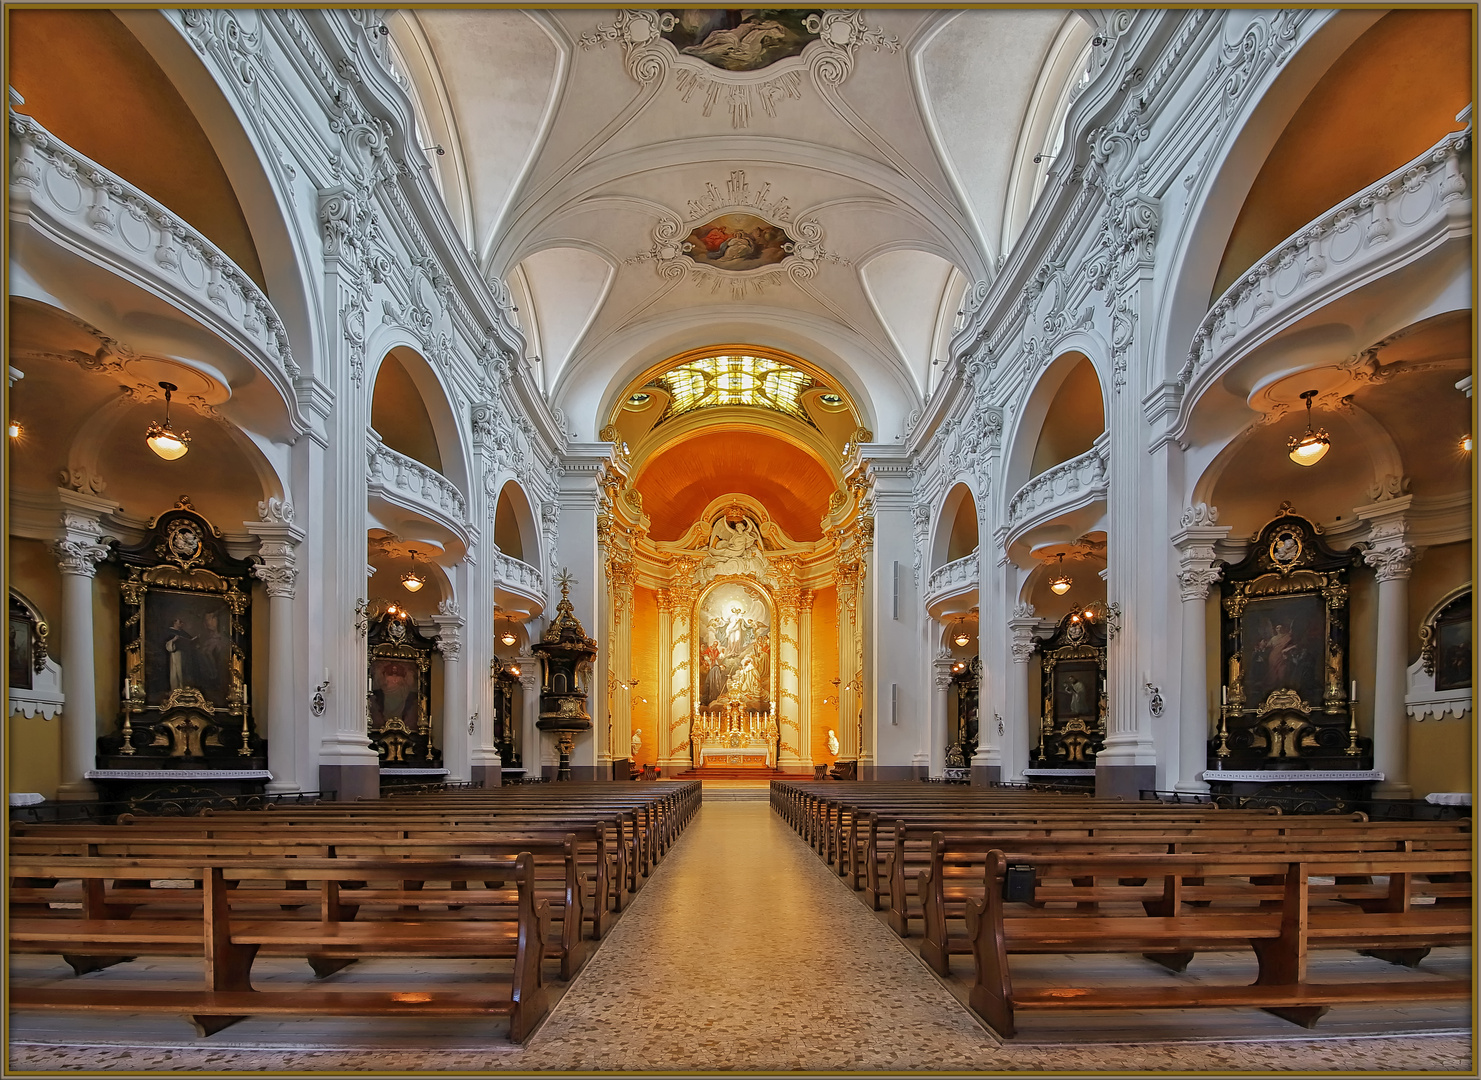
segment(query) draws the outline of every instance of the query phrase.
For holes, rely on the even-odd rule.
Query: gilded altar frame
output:
[[[367,673],[367,735],[384,768],[441,767],[441,752],[433,744],[431,680],[431,655],[435,647],[432,641],[421,634],[405,613],[388,611],[373,619],[368,628]],[[403,679],[405,666],[415,671],[416,685],[412,698],[416,705],[416,715],[408,723],[404,711],[388,716],[385,706],[385,679],[394,674]]]
[[[1226,768],[1302,768],[1361,769],[1371,767],[1371,740],[1358,736],[1349,690],[1349,573],[1359,557],[1355,549],[1337,553],[1322,542],[1319,528],[1283,503],[1277,515],[1255,534],[1250,552],[1240,563],[1226,567],[1221,585],[1222,652],[1223,684],[1217,730],[1209,748],[1210,765]]]
[[[140,767],[157,758],[174,764],[241,769],[265,765],[266,745],[255,730],[249,697],[250,657],[251,562],[230,557],[218,530],[183,495],[176,505],[150,522],[143,542],[134,548],[115,545],[110,558],[120,566],[120,637],[122,678],[119,731],[99,739],[99,760],[106,767]]]
[[[1086,618],[1077,610],[1065,614],[1052,637],[1039,644],[1042,680],[1040,732],[1033,765],[1040,768],[1091,768],[1103,745],[1107,730],[1108,705],[1107,686],[1107,633],[1103,619]],[[1089,678],[1089,687],[1080,682],[1085,707],[1076,710],[1061,700],[1066,696],[1060,678],[1078,680],[1081,676]]]

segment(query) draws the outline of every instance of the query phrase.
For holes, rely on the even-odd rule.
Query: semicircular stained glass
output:
[[[815,427],[801,403],[801,397],[808,390],[825,385],[805,371],[782,360],[746,355],[717,355],[695,359],[676,366],[655,377],[650,384],[662,388],[671,399],[659,424],[698,409],[727,406],[753,406],[778,412]]]

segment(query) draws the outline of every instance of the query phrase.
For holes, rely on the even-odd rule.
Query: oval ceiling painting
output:
[[[809,20],[815,28],[823,9],[663,9],[663,14],[672,18],[672,27],[662,30],[662,35],[682,54],[694,56],[716,67],[732,71],[752,71],[764,68],[781,59],[798,55],[806,45],[818,38],[818,31],[808,29]],[[670,19],[665,17],[662,25],[668,26]]]
[[[733,271],[744,271],[772,265],[782,261],[788,254],[784,246],[792,242],[782,229],[754,215],[738,213],[720,216],[695,228],[687,237],[689,257],[700,264]]]

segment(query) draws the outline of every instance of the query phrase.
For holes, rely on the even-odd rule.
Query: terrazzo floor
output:
[[[707,799],[700,813],[527,1044],[518,1048],[474,1022],[446,1021],[401,1026],[363,1020],[244,1021],[200,1043],[182,1020],[118,1013],[103,1022],[87,1016],[17,1014],[10,1019],[10,1073],[50,1070],[116,1075],[156,1071],[349,1073],[599,1071],[902,1073],[914,1071],[1105,1073],[1170,1075],[1269,1072],[1304,1075],[1328,1071],[1373,1071],[1395,1076],[1441,1071],[1473,1076],[1469,1022],[1445,1032],[1319,1037],[1286,1024],[1289,1037],[1190,1039],[1203,1013],[1192,1016],[1182,1034],[1153,1041],[1138,1039],[1135,1020],[1090,1042],[1051,1041],[1002,1044],[759,798]],[[363,961],[330,980],[415,979],[404,963],[378,971]]]

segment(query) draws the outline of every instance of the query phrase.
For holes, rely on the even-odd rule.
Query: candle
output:
[[[373,694],[373,678],[369,675],[367,675],[367,694]]]
[[[1350,701],[1354,703],[1357,701],[1358,693],[1357,680],[1353,679],[1351,683]]]
[[[1221,686],[1221,704],[1227,704],[1227,686]]]
[[[122,682],[122,696],[125,701],[129,700],[131,696],[130,691],[130,684],[127,675],[124,675]]]

